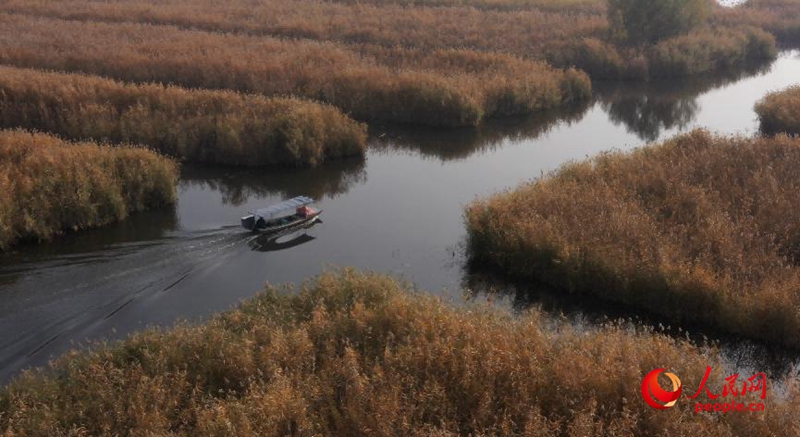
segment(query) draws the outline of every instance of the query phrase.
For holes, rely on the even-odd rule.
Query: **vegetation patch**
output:
[[[70,143],[48,135],[17,130],[13,131],[0,131],[0,250],[4,250],[13,244],[25,240],[47,240],[59,233],[100,226],[123,219],[134,212],[175,203],[178,174],[177,165],[171,160],[149,150],[130,147],[111,147],[90,143]]]
[[[544,178],[468,206],[466,213],[470,252],[475,261],[497,267],[511,276],[546,283],[564,292],[588,293],[650,311],[677,323],[695,323],[792,347],[800,346],[796,333],[800,328],[800,215],[796,206],[800,200],[800,140],[781,136],[769,139],[715,137],[704,131],[695,131],[655,146],[642,148],[630,153],[607,153],[589,161],[571,164]]]
[[[664,2],[644,0],[548,0],[541,1],[487,0],[452,1],[448,0],[400,1],[336,2],[264,0],[255,5],[243,0],[221,3],[208,0],[166,0],[155,4],[143,0],[39,2],[11,0],[0,6],[2,12],[91,22],[159,24],[206,31],[331,41],[357,46],[366,44],[387,47],[403,46],[425,51],[448,49],[469,49],[481,52],[510,53],[525,59],[544,61],[561,68],[577,67],[595,78],[649,78],[649,71],[661,76],[697,74],[731,66],[739,67],[750,58],[773,59],[775,50],[773,33],[783,42],[790,40],[784,27],[800,26],[800,16],[783,0],[760,1],[746,7],[726,8],[705,0],[679,0]],[[740,43],[754,33],[749,28],[761,31],[760,39],[767,47]],[[772,23],[779,18],[784,25]]]
[[[506,52],[527,58],[535,58],[540,47],[549,41],[588,37],[602,37],[608,28],[604,0],[578,1],[548,1],[554,8],[541,8],[542,2],[530,2],[532,8],[511,10],[484,10],[474,7],[474,2],[455,2],[447,7],[435,7],[428,1],[416,1],[412,4],[376,1],[342,2],[322,2],[315,0],[262,0],[254,4],[246,0],[233,0],[223,3],[210,0],[167,0],[156,2],[144,0],[118,0],[111,2],[97,2],[86,0],[74,0],[54,2],[34,2],[23,0],[8,0],[0,4],[0,11],[28,15],[87,21],[148,23],[174,26],[187,29],[333,41],[355,44],[371,43],[389,47],[397,45],[430,50],[446,48],[469,48],[483,51]]]
[[[102,78],[75,74],[64,74],[0,66],[0,126],[8,128],[19,127],[46,131],[71,139],[143,144],[169,155],[197,162],[252,166],[273,165],[296,166],[312,166],[332,158],[363,155],[366,147],[366,127],[329,106],[291,98],[270,98],[224,91],[190,90],[174,86],[125,84]]]
[[[755,110],[758,115],[760,123],[760,130],[764,133],[770,135],[778,133],[784,133],[796,135],[800,135],[800,85],[796,85],[787,89],[769,94],[756,104]]]
[[[650,48],[647,54],[649,71],[648,76],[653,78],[689,75],[707,72],[736,69],[756,64],[763,59],[774,59],[777,55],[775,39],[772,35],[758,28],[722,29],[705,29],[662,41]]]
[[[574,70],[560,71],[541,62],[527,61],[511,55],[451,49],[432,51],[365,45],[354,47],[334,43],[184,30],[171,26],[93,23],[0,14],[0,62],[20,67],[41,68],[100,75],[126,81],[171,83],[192,88],[228,89],[271,96],[298,96],[332,104],[358,119],[391,121],[442,126],[477,125],[486,117],[532,113],[587,99],[592,92],[588,76]]]
[[[533,310],[517,318],[482,306],[450,307],[433,297],[415,294],[388,277],[344,271],[320,276],[295,293],[290,290],[270,288],[243,304],[239,309],[221,315],[202,326],[139,333],[125,341],[88,352],[73,352],[57,360],[51,369],[28,372],[0,392],[0,428],[10,435],[71,435],[136,434],[272,436],[295,435],[659,435],[779,435],[797,430],[797,389],[789,382],[784,397],[773,396],[771,387],[764,412],[715,414],[713,418],[694,413],[693,403],[682,400],[673,408],[662,412],[647,406],[641,397],[642,378],[655,368],[666,367],[680,376],[686,391],[697,387],[708,365],[715,369],[708,383],[710,387],[722,387],[724,374],[717,352],[645,330],[635,331],[614,325],[580,333]],[[738,399],[761,401],[756,393]]]
[[[712,23],[718,23],[730,27],[753,26],[763,29],[774,35],[782,46],[789,47],[800,47],[800,0],[749,0],[741,6],[734,8],[717,8],[711,19]]]

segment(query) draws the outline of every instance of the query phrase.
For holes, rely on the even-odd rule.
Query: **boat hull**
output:
[[[304,217],[300,217],[294,216],[292,220],[287,223],[273,226],[259,227],[255,218],[251,215],[242,217],[242,227],[255,233],[266,234],[271,234],[283,232],[291,229],[304,227],[316,222],[319,218],[321,211],[316,212],[318,213]]]

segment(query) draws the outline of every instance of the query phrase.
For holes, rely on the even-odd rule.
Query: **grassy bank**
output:
[[[800,140],[787,138],[757,139],[715,137],[703,131],[696,131],[659,145],[627,153],[609,153],[585,162],[568,165],[546,178],[469,206],[466,215],[471,253],[476,261],[497,267],[512,276],[544,282],[566,292],[587,293],[647,310],[679,323],[696,323],[747,336],[795,347],[800,346],[796,333],[800,328],[800,265],[800,219],[796,206],[800,200]]]
[[[800,135],[800,86],[796,85],[787,89],[769,94],[756,104],[755,110],[758,115],[760,124],[760,129],[763,133],[770,134],[783,133]]]
[[[131,82],[159,81],[194,88],[227,89],[269,95],[295,95],[329,103],[360,119],[449,126],[474,125],[488,117],[531,113],[586,99],[590,94],[590,81],[583,73],[556,70],[543,63],[523,60],[513,56],[462,50],[423,51],[398,47],[390,48],[368,45],[352,47],[334,43],[184,30],[171,26],[93,23],[0,14],[0,62],[20,67],[42,68],[101,75]]]
[[[125,84],[102,78],[75,74],[63,74],[0,66],[0,128],[20,127],[50,132],[69,139],[143,144],[169,155],[196,162],[252,166],[273,165],[296,166],[318,164],[329,158],[363,155],[366,147],[366,127],[349,118],[333,107],[296,99],[274,98],[223,91],[190,90],[172,86]]]
[[[133,212],[170,204],[176,200],[177,168],[174,162],[148,150],[125,147],[112,148],[92,143],[69,143],[48,135],[18,131],[0,131],[0,249],[7,249],[10,245],[25,240],[48,240],[58,233],[100,226],[123,219]]]
[[[428,51],[453,48],[508,53],[530,60],[544,60],[558,67],[577,67],[587,72],[594,78],[637,78],[678,76],[703,73],[731,66],[740,66],[749,59],[769,59],[774,57],[775,43],[772,36],[761,29],[776,30],[769,20],[757,20],[721,7],[715,8],[711,26],[703,26],[688,35],[664,40],[655,47],[632,47],[614,40],[607,16],[605,1],[570,1],[496,2],[496,7],[480,2],[388,2],[378,1],[353,3],[304,0],[288,2],[266,0],[255,5],[239,0],[222,4],[208,0],[171,0],[157,3],[135,0],[100,2],[77,0],[66,2],[33,2],[12,0],[0,6],[0,11],[91,22],[160,24],[208,31],[332,41],[353,45],[372,44],[390,47],[400,45]],[[778,15],[773,5],[761,4],[758,9],[748,8],[751,14]]]
[[[536,311],[517,317],[480,307],[450,307],[430,296],[415,295],[388,277],[347,272],[320,276],[296,294],[272,288],[202,326],[138,334],[123,343],[62,357],[51,370],[26,374],[0,392],[0,427],[11,435],[42,434],[51,435],[144,434],[197,435],[578,435],[784,435],[799,430],[795,415],[799,395],[791,384],[785,398],[778,398],[770,388],[766,412],[707,416],[693,413],[693,403],[685,399],[666,412],[650,408],[641,398],[642,377],[656,367],[666,367],[680,376],[686,391],[694,391],[709,364],[716,369],[708,385],[718,391],[725,376],[717,354],[655,333],[608,326],[587,332],[576,332],[566,325],[555,324]],[[755,394],[737,400],[758,399]]]

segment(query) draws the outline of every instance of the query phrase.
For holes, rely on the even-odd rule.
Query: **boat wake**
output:
[[[156,296],[170,293],[194,276],[214,267],[238,251],[247,251],[250,243],[258,237],[242,231],[238,226],[227,226],[211,230],[197,231],[176,231],[156,240],[122,243],[83,253],[73,253],[41,260],[13,259],[0,267],[0,292],[4,296],[0,301],[0,381],[6,381],[24,367],[44,365],[50,357],[62,353],[88,338],[116,338],[133,328],[127,319],[121,327],[114,319],[139,302],[151,300]]]

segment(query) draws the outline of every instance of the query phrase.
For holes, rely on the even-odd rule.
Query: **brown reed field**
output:
[[[777,55],[775,37],[760,28],[746,27],[738,29],[721,28],[705,29],[662,41],[651,48],[648,54],[648,77],[658,77],[681,76],[713,71],[728,70],[751,65],[765,59],[774,59]]]
[[[708,365],[714,368],[708,387],[721,387],[725,373],[717,351],[646,330],[631,330],[615,323],[583,332],[533,311],[517,316],[482,306],[452,307],[429,295],[419,295],[389,277],[346,271],[323,274],[296,291],[271,287],[234,310],[215,317],[206,324],[139,333],[120,343],[95,347],[91,352],[72,352],[58,359],[50,369],[28,372],[0,391],[0,428],[8,435],[229,435],[246,436],[379,435],[519,435],[544,436],[696,435],[712,436],[792,435],[797,432],[798,389],[795,381],[770,381],[784,384],[787,393],[780,397],[770,384],[765,411],[740,414],[694,414],[692,403],[682,400],[671,410],[659,411],[647,406],[640,396],[643,375],[662,366],[679,375],[688,392],[695,390]],[[739,400],[761,400],[751,393]]]
[[[546,48],[545,58],[554,65],[561,67],[571,66],[587,72],[594,78],[619,78],[628,79],[669,78],[732,70],[745,70],[756,64],[774,59],[777,55],[775,37],[760,28],[743,26],[739,28],[727,27],[715,27],[701,28],[686,34],[666,39],[650,46],[640,47],[620,46],[603,39],[589,38],[556,42]]]
[[[475,125],[486,117],[530,113],[585,99],[590,95],[590,82],[586,75],[572,70],[560,71],[538,62],[523,60],[513,56],[454,49],[419,53],[411,49],[362,46],[356,49],[334,43],[182,30],[171,26],[93,23],[0,14],[0,62],[20,67],[42,68],[100,75],[126,81],[171,83],[192,88],[228,89],[274,96],[295,95],[332,104],[357,118],[448,126]]]
[[[52,136],[20,130],[0,131],[0,251],[18,242],[48,240],[59,233],[95,227],[124,219],[133,212],[175,203],[178,174],[177,165],[171,160],[144,148],[102,146],[95,143],[70,143]]]
[[[291,98],[269,98],[257,95],[244,95],[228,91],[193,90],[154,84],[137,85],[120,83],[112,80],[78,74],[64,74],[0,66],[0,128],[20,127],[51,132],[68,139],[144,144],[163,153],[190,161],[218,164],[256,166],[271,165],[296,166],[313,166],[332,158],[363,155],[366,147],[366,126],[347,117],[334,107]]]
[[[171,0],[160,2],[133,0],[98,2],[83,0],[59,2],[11,0],[0,5],[0,11],[21,14],[88,21],[152,23],[203,30],[337,41],[355,44],[368,42],[390,46],[401,45],[426,49],[467,47],[484,51],[501,51],[528,56],[549,41],[567,38],[603,36],[607,25],[605,15],[594,10],[555,8],[551,10],[482,11],[471,7],[441,7],[361,4],[357,6],[339,3],[299,0],[263,0],[255,4],[242,0],[221,3],[210,0]]]
[[[599,13],[604,12],[606,5],[606,0],[362,0],[330,0],[336,3],[351,4],[397,5],[412,6],[461,6],[479,9],[498,10],[523,10],[534,9],[563,11],[568,10],[574,10],[584,12],[594,11]]]
[[[694,323],[749,337],[793,347],[800,346],[796,333],[800,328],[800,213],[796,206],[800,200],[800,139],[719,137],[698,130],[655,146],[645,147],[629,153],[608,153],[587,161],[570,164],[542,179],[470,205],[466,212],[470,252],[475,262],[499,268],[511,277],[540,281],[567,293],[586,293],[648,311],[678,323]]]
[[[86,21],[129,23],[134,22],[167,25],[188,29],[337,41],[348,43],[372,43],[390,46],[399,45],[427,49],[467,47],[480,50],[509,52],[529,58],[548,41],[584,37],[603,37],[608,26],[604,11],[571,9],[566,6],[549,10],[482,11],[471,7],[429,7],[423,3],[411,6],[362,2],[358,5],[310,0],[263,0],[254,4],[245,0],[238,0],[222,3],[211,0],[168,0],[156,2],[137,0],[119,0],[111,2],[96,2],[85,0],[74,0],[61,2],[9,0],[0,5],[1,12]]]
[[[765,2],[748,8],[753,14],[747,15],[721,7],[713,8],[712,27],[703,27],[686,36],[662,41],[659,47],[628,47],[612,39],[604,1],[568,1],[514,2],[528,5],[521,9],[509,3],[511,10],[477,7],[470,2],[454,2],[444,8],[438,3],[424,1],[411,4],[379,1],[354,4],[347,2],[321,2],[314,0],[277,1],[265,0],[255,5],[239,0],[222,4],[208,0],[167,0],[156,4],[139,0],[119,0],[111,2],[93,2],[85,0],[58,2],[11,0],[0,6],[0,10],[11,13],[87,21],[173,25],[180,28],[342,42],[351,45],[374,44],[392,47],[398,45],[426,50],[454,48],[509,53],[531,60],[544,60],[559,68],[578,67],[596,78],[647,78],[650,71],[662,76],[674,76],[703,73],[731,65],[738,66],[746,59],[774,57],[774,44],[766,34],[757,34],[758,44],[742,44],[741,40],[753,39],[757,30],[766,27],[781,37],[786,36],[767,20],[747,18],[756,15],[775,17],[781,9]],[[763,44],[773,45],[764,50]]]
[[[781,45],[788,47],[800,47],[800,0],[749,0],[740,8],[718,8],[712,16],[712,22],[734,27],[743,26],[752,26],[761,28],[773,34]]]
[[[784,90],[771,93],[766,96],[754,106],[759,119],[761,132],[770,135],[781,133],[800,135],[800,85],[795,85]]]

